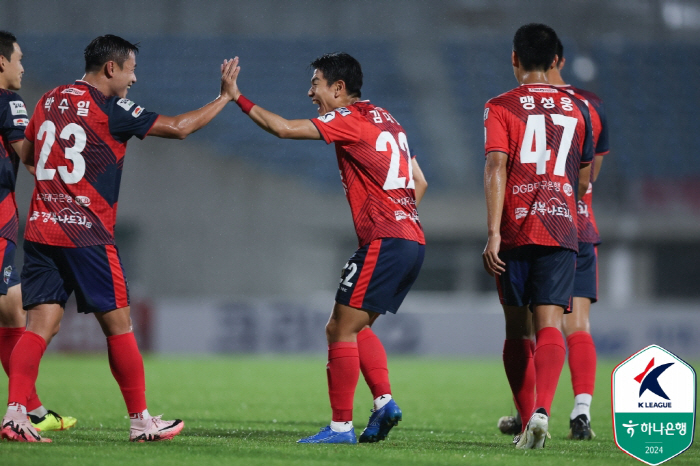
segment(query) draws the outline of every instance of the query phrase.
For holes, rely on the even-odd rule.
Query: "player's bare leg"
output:
[[[579,440],[589,440],[596,437],[590,426],[590,407],[595,386],[596,354],[595,346],[590,333],[590,323],[589,319],[591,299],[582,297],[573,297],[573,312],[564,316],[562,328],[567,341],[569,352],[569,362],[572,384],[575,398],[574,407],[570,416],[570,427],[569,438]]]
[[[29,421],[28,414],[26,410],[27,401],[35,386],[41,359],[49,342],[58,332],[63,314],[63,307],[57,303],[46,303],[34,307],[28,311],[27,320],[27,329],[17,343],[10,358],[11,377],[9,382],[8,399],[8,410],[2,422],[2,438],[14,441],[27,442],[45,442],[50,440],[41,437]]]
[[[125,401],[131,424],[130,441],[139,442],[168,440],[178,435],[184,427],[184,422],[179,419],[168,421],[161,420],[161,416],[151,416],[147,408],[145,393],[145,373],[142,358],[133,332],[129,306],[106,312],[96,312],[95,315],[107,339],[109,363],[113,375],[119,386]]]

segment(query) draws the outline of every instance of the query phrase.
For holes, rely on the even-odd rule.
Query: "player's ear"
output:
[[[109,61],[105,63],[104,67],[105,75],[110,78],[114,76],[114,65],[115,65],[113,61]]]
[[[557,67],[558,59],[559,59],[558,55],[555,55],[555,56],[552,63],[550,65],[549,70],[558,68]]]
[[[519,60],[517,55],[515,51],[512,51],[512,66],[516,68],[520,67],[519,66]]]
[[[566,60],[563,56],[558,66],[558,68],[560,71],[564,68]]]
[[[6,58],[4,55],[0,55],[0,72],[4,72],[6,65]]]
[[[342,92],[346,87],[345,82],[342,80],[338,80],[333,84],[334,88],[334,95],[336,98],[339,97]]]

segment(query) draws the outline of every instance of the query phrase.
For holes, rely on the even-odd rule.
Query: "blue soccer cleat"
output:
[[[363,431],[359,439],[359,443],[372,443],[385,440],[390,430],[402,420],[402,411],[392,398],[386,405],[379,409],[372,410],[372,414],[369,419],[368,425]]]
[[[337,432],[332,430],[329,425],[320,430],[320,432],[314,435],[298,440],[297,443],[318,443],[341,444],[357,444],[357,439],[353,428],[352,430],[345,432]]]

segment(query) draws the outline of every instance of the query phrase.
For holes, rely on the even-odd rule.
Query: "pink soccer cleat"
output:
[[[37,431],[32,425],[28,417],[19,409],[16,411],[13,409],[9,411],[2,420],[2,427],[0,431],[0,439],[5,439],[10,441],[25,442],[32,442],[51,443],[50,439],[41,437]]]
[[[144,442],[169,440],[179,434],[184,427],[184,421],[178,419],[170,421],[163,421],[160,416],[154,416],[147,420],[137,423],[143,426],[136,426],[132,425],[130,432],[130,441],[135,442]]]

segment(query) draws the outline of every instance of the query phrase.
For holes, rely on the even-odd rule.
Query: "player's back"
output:
[[[609,151],[609,146],[607,117],[602,99],[593,92],[571,86],[562,86],[563,89],[571,93],[580,100],[587,104],[590,114],[593,134],[594,152],[595,156],[605,156]],[[578,234],[579,242],[599,244],[601,240],[595,219],[592,203],[593,187],[592,181],[589,185],[587,192],[578,202]]]
[[[377,238],[400,238],[412,240],[424,244],[425,240],[416,207],[415,192],[411,155],[405,130],[388,111],[367,101],[360,101],[346,108],[341,108],[312,120],[327,143],[335,142],[341,178],[352,213],[360,245],[364,245]]]
[[[580,163],[592,161],[592,144],[590,132],[590,118],[584,104],[567,93],[548,85],[538,84],[527,84],[487,101],[484,115],[485,123],[486,153],[497,151],[508,154],[506,188],[501,226],[502,250],[529,244],[560,247],[577,250],[576,217],[576,201]]]
[[[101,244],[112,244],[123,161],[129,133],[116,131],[114,120],[132,117],[133,125],[144,110],[127,99],[106,96],[86,82],[76,80],[75,84],[60,86],[45,94],[38,103],[27,130],[27,136],[35,145],[35,191],[33,196],[25,235],[28,240],[63,247],[80,247]]]

